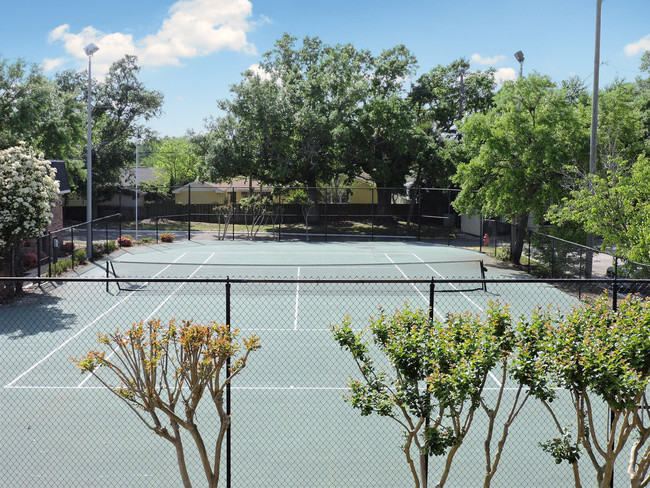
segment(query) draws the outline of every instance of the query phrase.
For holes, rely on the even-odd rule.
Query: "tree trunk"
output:
[[[383,188],[377,187],[377,201],[376,212],[374,222],[381,225],[389,225],[394,224],[394,219],[391,213],[392,191],[390,188]]]
[[[177,459],[178,464],[184,488],[191,488],[191,484],[184,455],[184,450],[181,439],[180,430],[177,423],[172,422],[172,429],[173,427],[175,441],[173,443],[176,451]]]
[[[511,241],[511,254],[510,259],[513,264],[520,264],[520,262],[526,235],[526,227],[528,220],[528,214],[524,215],[520,215],[514,218],[512,224]]]

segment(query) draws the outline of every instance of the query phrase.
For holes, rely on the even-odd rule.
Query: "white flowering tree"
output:
[[[13,261],[18,265],[18,269],[22,271],[22,246],[19,245],[24,239],[37,236],[45,230],[52,218],[51,210],[56,201],[59,187],[55,177],[55,171],[48,161],[44,160],[42,154],[38,154],[31,148],[23,144],[0,151],[0,186],[2,190],[0,194],[0,257],[6,258],[12,256]]]

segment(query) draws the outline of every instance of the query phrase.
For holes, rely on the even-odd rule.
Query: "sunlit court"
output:
[[[233,382],[231,392],[232,417],[229,470],[233,486],[299,486],[308,481],[309,486],[400,486],[410,480],[400,448],[400,429],[382,417],[362,415],[343,400],[349,377],[359,375],[352,360],[333,339],[330,328],[349,316],[354,330],[363,329],[380,310],[391,312],[406,306],[430,310],[432,318],[442,320],[450,313],[484,314],[491,301],[510,304],[514,314],[528,313],[539,303],[567,309],[579,299],[545,283],[515,283],[521,273],[499,268],[474,251],[425,243],[365,242],[333,243],[282,242],[192,242],[134,247],[78,270],[75,281],[47,282],[33,289],[23,300],[1,307],[6,326],[2,336],[2,406],[12,414],[1,419],[8,442],[1,446],[3,462],[14,468],[1,471],[5,486],[79,486],[80,476],[91,486],[170,486],[169,480],[179,480],[172,446],[149,431],[126,406],[89,374],[81,375],[70,358],[79,358],[92,349],[106,350],[96,336],[152,319],[227,323],[243,336],[259,335],[262,348],[252,354],[245,370]],[[527,486],[549,486],[538,474],[545,471],[554,483],[570,472],[557,468],[552,459],[540,453],[537,441],[554,433],[535,420],[545,412],[531,401],[518,420],[496,479],[525,480]],[[454,462],[452,486],[465,486],[480,478],[482,468],[462,461],[481,444],[479,432],[468,436]],[[188,447],[190,475],[201,480],[201,467]],[[199,418],[207,424],[206,437],[215,435],[209,416],[215,414],[207,408]],[[485,390],[488,397],[503,385],[493,373]],[[428,467],[432,481],[442,466],[433,456]],[[506,385],[504,396],[515,395],[515,389]],[[531,469],[521,472],[522,458]]]

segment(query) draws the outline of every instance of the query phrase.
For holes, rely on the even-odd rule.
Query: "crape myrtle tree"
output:
[[[427,487],[426,457],[434,455],[444,457],[436,475],[437,487],[443,487],[448,479],[454,456],[466,437],[477,413],[484,412],[488,418],[488,427],[484,443],[485,467],[483,486],[489,487],[498,467],[510,427],[531,395],[539,395],[545,388],[532,368],[516,359],[521,342],[507,307],[492,303],[484,318],[469,314],[450,314],[444,320],[432,319],[427,311],[405,307],[389,316],[380,310],[379,316],[371,318],[368,329],[355,333],[348,317],[342,324],[330,327],[338,344],[350,353],[361,375],[360,379],[349,379],[350,393],[344,398],[363,415],[377,414],[397,422],[403,430],[405,441],[403,450],[416,487]],[[513,371],[519,386],[508,406],[503,396],[506,375]],[[500,376],[500,389],[487,399],[483,392],[492,370]],[[375,364],[379,354],[389,360],[389,367],[381,368]],[[500,433],[495,432],[497,415],[504,419]],[[366,337],[369,333],[372,343]]]
[[[460,212],[485,216],[502,216],[515,226],[511,262],[518,264],[522,253],[526,226],[530,215],[540,223],[550,206],[560,201],[565,192],[562,184],[569,168],[585,166],[588,159],[588,127],[571,97],[547,77],[534,73],[515,82],[506,82],[495,97],[495,105],[485,113],[474,113],[461,123],[459,129],[472,155],[471,161],[459,165],[453,180],[462,188],[453,206]]]
[[[250,354],[260,347],[259,337],[253,335],[238,342],[238,330],[231,330],[229,326],[211,322],[206,325],[185,321],[179,324],[173,319],[166,325],[159,318],[145,322],[141,321],[124,330],[119,330],[106,334],[98,334],[100,343],[112,352],[92,350],[80,359],[73,359],[82,373],[91,373],[96,379],[125,403],[150,431],[171,443],[175,449],[182,482],[185,488],[191,488],[182,431],[190,435],[197,450],[209,488],[217,488],[220,476],[222,445],[231,421],[225,407],[225,389],[245,368]],[[199,429],[199,407],[204,397],[210,399],[217,412],[217,430],[213,445],[209,442],[203,425],[203,434]],[[226,367],[228,360],[232,360],[230,368]]]
[[[0,151],[0,187],[3,191],[0,195],[0,257],[12,256],[13,275],[22,277],[23,262],[22,247],[23,239],[40,236],[49,224],[52,217],[51,211],[57,199],[59,185],[55,178],[55,169],[44,159],[42,154],[37,154],[32,148],[22,145]],[[16,282],[14,292],[21,292],[21,283]]]
[[[544,448],[553,455],[558,463],[566,460],[572,465],[576,487],[582,486],[577,466],[584,456],[592,466],[598,488],[610,487],[616,461],[627,450],[629,455],[627,473],[631,488],[636,488],[650,485],[650,425],[647,414],[648,402],[646,391],[650,377],[650,301],[632,294],[619,303],[616,312],[609,307],[609,298],[605,295],[594,302],[577,307],[564,317],[547,311],[537,311],[531,321],[531,329],[539,331],[542,344],[532,362],[535,370],[553,384],[568,391],[575,416],[575,443],[566,431],[558,438],[544,444]],[[605,413],[604,405],[609,408],[608,426],[603,426]],[[552,412],[552,404],[547,402],[546,407]]]

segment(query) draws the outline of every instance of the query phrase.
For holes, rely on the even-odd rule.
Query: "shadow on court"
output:
[[[11,304],[0,307],[0,315],[3,319],[0,323],[0,335],[10,336],[8,340],[18,340],[22,338],[29,337],[44,333],[51,333],[70,329],[75,319],[75,315],[63,312],[58,305],[63,299],[51,295],[38,293],[28,293],[23,297]]]

